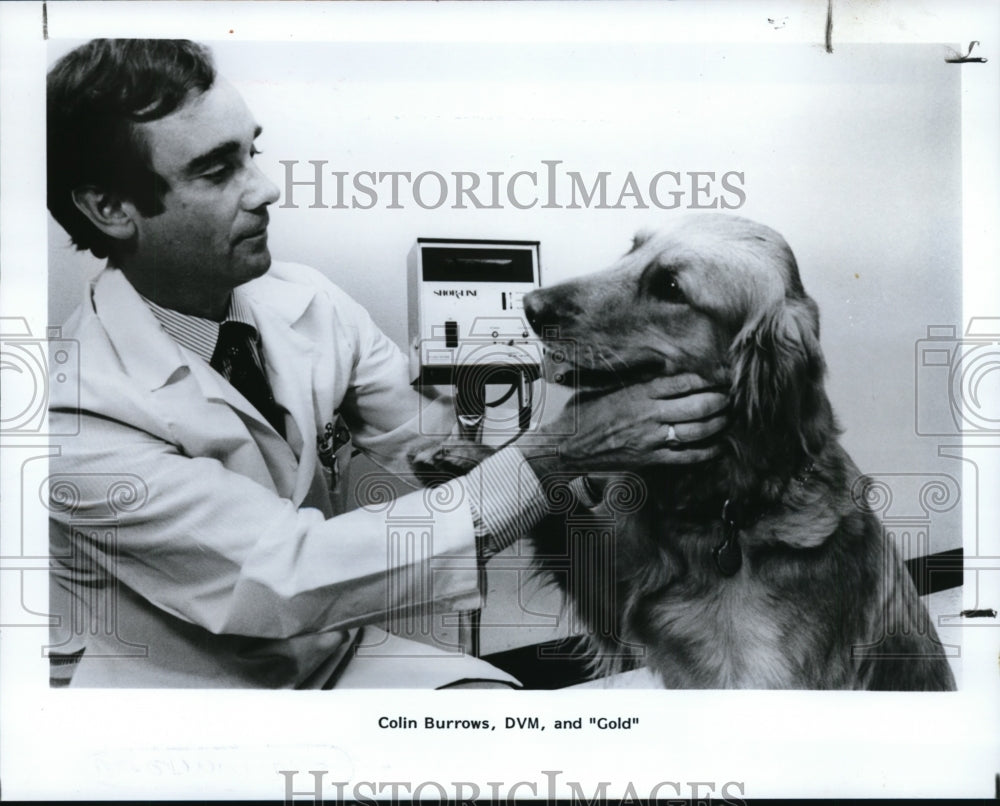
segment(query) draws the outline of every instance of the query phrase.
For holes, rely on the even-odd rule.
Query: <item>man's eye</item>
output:
[[[201,177],[215,183],[221,183],[232,177],[240,166],[242,161],[234,157],[231,161],[222,162],[203,173]],[[252,145],[248,153],[251,160],[263,152],[254,145]]]
[[[223,181],[229,177],[233,172],[233,166],[227,164],[219,166],[202,174],[203,178],[207,179],[214,182],[218,182]]]

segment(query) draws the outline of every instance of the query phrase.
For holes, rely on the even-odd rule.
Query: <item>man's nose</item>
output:
[[[249,167],[250,174],[245,195],[245,201],[247,209],[254,209],[275,203],[280,197],[280,191],[277,185],[266,176],[257,164],[252,162]]]

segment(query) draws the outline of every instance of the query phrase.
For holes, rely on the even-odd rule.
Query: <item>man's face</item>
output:
[[[191,96],[183,106],[161,119],[136,126],[148,147],[151,167],[169,186],[162,200],[162,211],[147,218],[131,206],[136,228],[135,249],[127,256],[127,273],[134,276],[140,289],[155,300],[160,296],[214,299],[226,297],[231,289],[267,272],[271,260],[267,245],[268,205],[276,201],[280,193],[252,161],[257,152],[254,143],[261,131],[240,95],[231,85],[219,78],[207,92]]]

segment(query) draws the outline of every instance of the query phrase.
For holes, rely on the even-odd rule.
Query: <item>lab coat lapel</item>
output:
[[[199,359],[190,363],[191,373],[205,398],[213,404],[224,406],[235,411],[252,435],[252,441],[244,443],[243,449],[257,451],[265,464],[275,489],[282,497],[291,498],[297,483],[297,459],[289,443],[279,435],[263,416],[238,392],[209,366]],[[173,394],[169,387],[165,387],[157,393],[162,397]],[[183,402],[183,393],[177,391],[178,404]],[[219,429],[223,427],[224,416],[217,420]]]
[[[127,374],[149,390],[156,390],[180,377],[179,370],[188,365],[188,353],[164,332],[148,307],[120,270],[108,268],[96,277],[92,285],[92,305]]]
[[[275,400],[288,411],[295,428],[287,428],[288,439],[298,456],[298,469],[291,498],[297,504],[302,504],[313,485],[318,469],[316,442],[317,432],[311,392],[314,345],[273,309],[254,305],[254,316],[262,341],[268,378]]]
[[[244,398],[200,357],[178,344],[165,333],[145,303],[120,271],[108,268],[95,280],[93,295],[94,307],[128,374],[148,388],[174,438],[192,455],[218,455],[218,449],[206,449],[207,445],[226,445],[226,466],[266,484],[268,479],[280,496],[291,497],[298,484],[298,463],[290,446]],[[252,438],[247,440],[248,428]]]
[[[326,486],[316,453],[317,415],[313,401],[313,368],[316,356],[316,344],[299,330],[304,326],[304,318],[314,296],[313,292],[301,286],[266,277],[236,289],[251,307],[264,349],[264,360],[274,399],[288,411],[293,427],[288,428],[288,439],[300,459],[292,499],[298,506],[304,503],[327,512],[330,505]]]

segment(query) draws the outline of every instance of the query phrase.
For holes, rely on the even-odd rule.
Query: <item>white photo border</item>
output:
[[[47,688],[47,661],[37,653],[40,628],[15,626],[2,629],[0,734],[3,793],[11,799],[278,799],[285,795],[286,771],[296,771],[295,791],[311,789],[310,770],[325,770],[326,801],[336,802],[335,781],[394,782],[436,782],[453,798],[456,782],[478,783],[485,798],[493,781],[500,795],[538,796],[573,796],[572,781],[589,797],[606,780],[608,798],[623,797],[629,784],[641,799],[662,781],[681,784],[658,791],[660,797],[706,796],[711,790],[689,784],[712,782],[714,797],[991,797],[998,766],[998,630],[978,627],[964,631],[962,689],[947,695],[763,692],[583,691],[556,697],[546,692],[454,692],[72,691]],[[44,37],[140,36],[293,41],[570,41],[799,42],[825,46],[826,3],[785,2],[519,4],[491,3],[0,3],[0,177],[0,282],[0,316],[23,318],[34,335],[47,328],[44,160],[44,77],[48,59]],[[1000,197],[1000,123],[996,102],[1000,89],[1000,14],[994,4],[937,0],[912,11],[904,2],[868,3],[833,2],[832,55],[841,43],[950,43],[962,52],[973,39],[987,62],[955,65],[962,73],[963,236],[963,319],[994,315],[998,289]],[[442,718],[490,717],[643,716],[638,730],[602,734],[389,734],[375,725],[378,714],[422,714]],[[47,533],[42,505],[20,508],[20,468],[25,458],[48,456],[44,442],[4,440],[2,455],[3,612],[18,612],[19,584],[34,585],[43,561],[13,561],[22,535]],[[978,598],[965,607],[996,606],[999,532],[995,499],[964,497],[966,573],[978,573]],[[975,465],[965,462],[964,489],[998,478],[995,449]],[[425,786],[424,797],[440,799],[440,789]],[[388,798],[393,788],[363,793]]]

